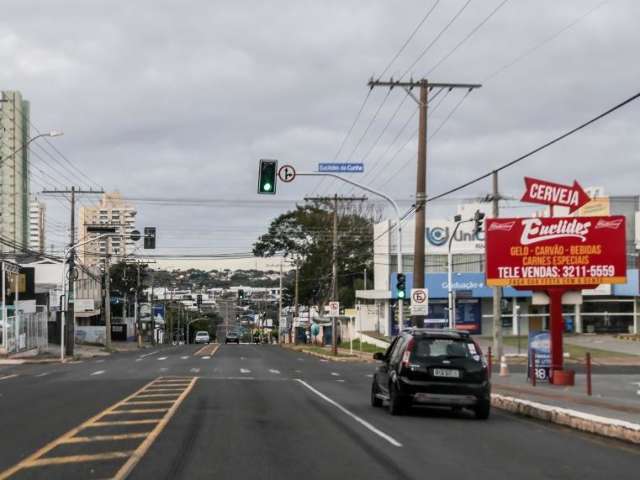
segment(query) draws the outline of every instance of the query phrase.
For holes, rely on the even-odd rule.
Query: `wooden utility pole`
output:
[[[493,350],[495,353],[497,361],[500,361],[503,355],[502,321],[501,315],[502,299],[502,288],[497,286],[493,288]],[[492,218],[499,218],[499,201],[500,199],[498,181],[498,172],[493,170],[492,177],[492,194],[491,198],[492,202]]]
[[[392,77],[389,81],[371,80],[367,83],[370,88],[385,86],[390,88],[399,87],[404,89],[416,102],[419,107],[419,131],[417,163],[415,215],[414,258],[412,288],[425,288],[425,249],[426,219],[425,206],[427,199],[426,193],[427,173],[427,132],[428,98],[429,92],[434,89],[466,89],[470,91],[482,86],[478,84],[470,84],[430,82],[426,79],[403,81],[395,81]],[[424,323],[424,316],[412,315],[412,325],[422,327]],[[420,90],[418,99],[413,95],[412,89],[418,86]],[[402,324],[398,327],[402,330]]]
[[[60,333],[65,335],[65,354],[69,356],[74,356],[75,334],[75,317],[74,304],[75,300],[74,296],[75,278],[75,208],[76,194],[101,194],[105,192],[101,190],[84,190],[73,185],[70,189],[58,190],[44,190],[41,194],[70,194],[71,209],[70,228],[69,258],[64,260],[68,263],[68,274],[67,315],[68,320],[66,321],[65,332]]]
[[[338,207],[340,202],[366,201],[368,197],[340,197],[336,194],[331,197],[305,197],[305,201],[333,202],[333,224],[332,247],[332,267],[331,298],[332,301],[338,301],[338,270],[337,261],[338,239]],[[332,349],[333,355],[337,355],[337,318],[332,315]]]

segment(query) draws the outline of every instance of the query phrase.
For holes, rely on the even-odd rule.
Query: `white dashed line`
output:
[[[168,358],[166,357],[159,357],[158,360],[161,361],[165,360]]]
[[[200,368],[191,368],[190,370],[191,372],[196,373],[200,372]]]
[[[340,376],[340,374],[336,372],[331,372],[331,375],[334,376]]]
[[[247,369],[241,368],[240,371],[241,373],[246,374],[251,373],[251,371]]]
[[[297,379],[295,380],[315,394],[354,420],[373,433],[377,435],[396,447],[402,447],[402,444],[389,435],[383,432],[368,422],[353,413],[332,399],[328,397],[301,379]]]
[[[281,372],[278,370],[274,369],[270,369],[269,372],[274,374],[278,374],[278,376]]]
[[[344,379],[338,379],[335,381],[342,383],[346,382],[345,381]]]
[[[203,360],[207,360],[211,358],[210,356],[203,356],[202,358]]]
[[[164,367],[159,369],[160,372],[164,372],[168,371],[168,368]]]
[[[103,370],[100,370],[96,371],[90,374],[93,375],[100,375],[105,373],[105,371]]]
[[[373,378],[373,374],[366,374],[365,377],[369,378]]]
[[[181,356],[182,361],[183,360],[186,360],[190,357],[186,356]]]
[[[38,377],[43,377],[49,375],[49,372],[45,372],[41,373],[35,376]]]
[[[138,358],[143,359],[152,355],[154,355],[158,353],[157,349],[156,351],[155,351],[145,354],[142,355]]]
[[[12,375],[8,375],[1,377],[0,376],[0,380],[5,380],[18,377],[18,375],[16,374],[10,374]]]
[[[96,360],[95,363],[102,363],[106,360],[103,359],[99,359],[101,360]]]

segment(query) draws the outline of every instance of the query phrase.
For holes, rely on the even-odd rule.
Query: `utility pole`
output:
[[[296,260],[295,265],[295,284],[294,303],[294,307],[295,317],[299,319],[299,269],[298,260]],[[290,339],[290,344],[291,342],[291,337]]]
[[[493,350],[499,362],[503,355],[502,321],[501,317],[502,289],[496,286],[497,287],[493,287]],[[499,218],[499,201],[500,199],[498,181],[498,171],[492,171],[492,194],[491,198],[492,202],[492,218]]]
[[[331,301],[338,301],[338,273],[337,260],[338,238],[338,208],[339,202],[366,201],[367,197],[340,197],[336,194],[332,197],[305,197],[305,201],[318,201],[322,202],[333,201],[333,225],[332,248],[332,270],[331,293]],[[333,355],[337,355],[337,321],[336,317],[332,317],[332,351]]]
[[[425,238],[426,216],[425,207],[427,198],[426,193],[427,169],[427,127],[428,105],[428,95],[431,90],[436,89],[442,90],[465,89],[469,91],[482,87],[478,84],[440,83],[430,82],[426,79],[403,81],[395,81],[392,77],[389,81],[371,80],[367,83],[370,88],[385,86],[390,88],[401,87],[415,100],[419,107],[419,134],[417,164],[415,218],[414,252],[413,281],[412,288],[425,288]],[[424,323],[424,316],[414,316],[412,318],[412,325],[422,327]],[[412,89],[418,86],[420,90],[418,99],[413,95]]]
[[[107,237],[107,252],[105,258],[105,327],[106,331],[105,342],[105,346],[107,350],[111,350],[111,309],[110,286],[111,282],[110,277],[110,257],[109,253],[110,237]]]
[[[140,262],[137,262],[137,278],[135,296],[135,312],[137,332],[138,347],[142,349],[142,332],[141,328],[142,324],[140,316],[139,307],[139,300],[140,278]]]
[[[71,209],[70,228],[69,258],[65,259],[68,264],[68,274],[67,317],[69,319],[66,324],[65,332],[61,332],[61,335],[65,335],[66,347],[65,355],[74,356],[75,334],[75,317],[74,304],[75,300],[74,296],[75,278],[75,251],[72,249],[75,244],[75,206],[77,194],[103,194],[104,190],[84,190],[73,185],[70,189],[60,190],[44,190],[41,194],[70,194]]]
[[[278,321],[279,329],[282,330],[282,306],[283,284],[283,262],[281,258],[280,265],[279,286],[278,309]],[[291,343],[291,332],[289,329],[289,343]]]

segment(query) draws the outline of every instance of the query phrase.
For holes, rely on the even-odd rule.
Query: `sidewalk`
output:
[[[7,365],[49,363],[55,363],[60,361],[60,346],[53,344],[39,352],[36,349],[12,355],[7,358],[0,358],[0,365]],[[96,357],[105,357],[117,352],[121,352],[138,351],[137,342],[112,342],[112,352],[107,351],[104,346],[76,344],[74,348],[74,355],[73,360],[79,360]],[[143,349],[152,347],[148,344],[143,344]],[[72,360],[67,357],[67,361]]]
[[[527,381],[525,373],[516,373],[506,377],[501,377],[495,373],[492,378],[492,404],[496,407],[524,415],[564,425],[581,430],[635,443],[640,443],[640,368],[637,374],[599,374],[592,377],[592,397],[586,394],[586,375],[576,375],[576,383],[575,387],[556,386],[545,383],[539,383],[534,387]]]

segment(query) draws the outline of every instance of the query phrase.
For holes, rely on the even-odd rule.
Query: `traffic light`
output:
[[[473,234],[475,235],[482,231],[483,227],[483,220],[485,216],[486,215],[482,212],[478,210],[475,211],[473,219],[474,223]]]
[[[397,278],[396,276],[397,282],[396,281],[397,289],[397,298],[400,299],[405,299],[406,297],[406,278],[404,274],[402,273],[397,273]]]
[[[202,302],[202,294],[197,294],[196,301],[197,305],[200,306],[201,306]]]
[[[144,249],[156,249],[156,227],[144,227]]]
[[[277,160],[268,160],[260,159],[259,171],[258,194],[276,194],[277,169]]]
[[[238,291],[238,297],[240,300],[244,299],[244,290],[240,289]]]

